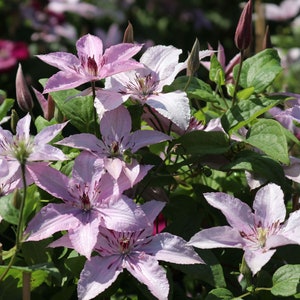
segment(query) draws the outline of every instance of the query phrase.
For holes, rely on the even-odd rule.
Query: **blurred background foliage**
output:
[[[15,42],[24,42],[28,49],[28,56],[16,59],[21,61],[28,83],[41,91],[38,79],[52,75],[56,69],[46,66],[34,56],[55,51],[66,51],[74,53],[76,40],[81,36],[87,33],[95,34],[102,38],[105,47],[121,42],[129,20],[133,24],[135,41],[139,43],[145,43],[146,47],[156,44],[173,45],[183,50],[182,59],[186,58],[196,38],[200,41],[201,49],[207,49],[208,43],[216,50],[219,41],[224,46],[227,60],[228,61],[238,52],[233,42],[234,33],[244,2],[239,0],[224,1],[220,0],[120,0],[26,0],[14,0],[8,1],[0,0],[0,16],[1,20],[0,33],[0,40],[7,40]],[[300,24],[296,14],[292,17],[265,21],[264,25],[269,25],[272,44],[280,49],[286,71],[283,78],[279,79],[279,85],[284,89],[295,92],[300,93],[298,81],[300,74],[299,52],[300,42]],[[8,97],[15,98],[15,76],[17,68],[17,62],[10,68],[1,71],[1,62],[7,55],[0,45],[0,89],[6,91]],[[282,1],[276,0],[257,0],[253,2],[271,3],[279,5]],[[206,70],[201,67],[198,76],[207,76]]]

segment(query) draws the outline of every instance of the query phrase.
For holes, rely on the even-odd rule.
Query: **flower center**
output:
[[[122,237],[119,241],[119,249],[122,254],[126,254],[130,252],[130,239],[126,237]]]
[[[249,241],[257,248],[265,249],[266,245],[266,242],[269,236],[270,236],[277,233],[280,228],[280,223],[281,222],[277,221],[268,226],[269,227],[262,227],[262,226],[261,222],[258,222],[250,232],[246,233],[244,231],[240,232],[240,235],[245,239]]]
[[[82,209],[85,211],[89,211],[91,208],[91,203],[88,195],[84,192],[80,198],[82,206]]]
[[[93,59],[92,57],[88,57],[87,64],[87,70],[88,74],[92,75],[93,76],[97,76],[98,72],[98,67],[96,62],[93,56]]]
[[[149,73],[151,74],[149,74],[145,76],[140,76],[136,74],[134,80],[129,82],[127,85],[128,92],[130,93],[138,99],[145,101],[149,95],[154,94],[157,86],[158,85],[158,81],[154,79],[154,74]]]

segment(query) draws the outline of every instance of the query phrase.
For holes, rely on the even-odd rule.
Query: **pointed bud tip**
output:
[[[123,39],[123,43],[134,43],[134,35],[133,28],[132,24],[128,21],[128,25],[126,29],[125,30]]]
[[[33,102],[32,96],[27,85],[25,78],[23,73],[21,64],[19,62],[19,64],[16,76],[16,83],[15,81],[16,89],[16,99],[19,107],[25,112],[30,112],[33,108],[34,105]]]
[[[187,76],[193,76],[200,66],[199,51],[200,53],[200,44],[198,39],[196,37],[196,39],[194,43],[190,54],[189,55],[187,63]]]
[[[250,46],[252,39],[252,13],[253,7],[252,0],[249,0],[244,7],[239,20],[236,30],[234,39],[236,47],[240,50],[245,50]]]

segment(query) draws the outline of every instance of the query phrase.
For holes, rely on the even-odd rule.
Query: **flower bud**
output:
[[[200,44],[198,39],[196,37],[196,39],[194,43],[190,54],[189,55],[187,63],[187,76],[193,76],[194,74],[198,69],[200,65],[199,53],[200,51]]]
[[[124,33],[123,39],[123,43],[134,43],[134,37],[133,28],[132,24],[128,21],[128,25]]]
[[[16,129],[18,121],[19,121],[19,117],[16,111],[17,110],[12,109],[11,112],[10,122],[11,130],[14,133],[16,133]]]
[[[244,50],[248,48],[252,40],[252,0],[249,0],[245,6],[242,12],[236,29],[235,36],[235,43],[236,47],[240,50]]]
[[[270,37],[269,26],[267,26],[266,29],[263,41],[262,49],[265,50],[263,49],[271,48],[273,47],[271,41]]]
[[[34,106],[32,97],[24,77],[22,69],[21,64],[19,64],[16,77],[16,99],[19,107],[25,112],[30,112]]]

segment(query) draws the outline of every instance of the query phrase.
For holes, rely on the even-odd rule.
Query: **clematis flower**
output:
[[[100,131],[102,136],[102,140],[100,140],[94,135],[86,133],[76,134],[61,140],[58,144],[86,150],[104,159],[104,167],[114,179],[118,179],[122,173],[126,175],[132,187],[139,179],[143,173],[142,177],[152,167],[140,165],[134,158],[134,153],[141,148],[153,144],[168,140],[171,140],[169,136],[160,132],[152,130],[138,130],[132,133],[131,132],[131,118],[128,111],[125,107],[121,106],[114,110],[106,112],[100,122]]]
[[[196,247],[206,249],[226,247],[229,248],[240,248],[245,251],[244,256],[246,262],[254,275],[268,262],[276,251],[275,247],[291,244],[300,244],[300,233],[299,229],[300,223],[300,210],[290,214],[289,218],[285,223],[286,210],[284,202],[284,196],[280,187],[274,184],[268,184],[257,192],[255,199],[253,203],[254,213],[247,204],[232,196],[224,193],[205,193],[204,196],[210,205],[222,211],[226,218],[230,226],[220,226],[202,230],[194,235],[190,240],[188,244]]]
[[[283,0],[279,5],[272,3],[266,3],[264,4],[265,14],[266,20],[280,21],[284,21],[295,17],[299,13],[300,7],[300,1],[298,0]]]
[[[145,223],[145,226],[140,230],[128,231],[124,230],[120,231],[113,231],[106,228],[100,228],[99,234],[95,248],[99,255],[93,256],[90,261],[87,261],[81,273],[78,285],[78,299],[85,300],[91,299],[101,293],[113,283],[125,268],[142,283],[146,285],[152,294],[160,300],[167,300],[169,292],[169,285],[164,268],[158,264],[158,260],[179,264],[191,264],[204,263],[202,260],[191,247],[187,246],[185,241],[180,237],[167,233],[161,233],[153,236],[152,233],[153,228],[151,224]],[[165,203],[154,201],[150,201],[143,205],[142,208],[146,214],[152,224]]]
[[[45,163],[40,161],[49,161],[66,160],[67,158],[61,150],[53,146],[46,144],[49,142],[62,130],[67,123],[53,125],[44,128],[34,137],[30,136],[30,126],[31,118],[29,114],[28,114],[17,122],[16,135],[14,136],[10,131],[0,128],[0,160],[3,160],[9,163],[9,168],[19,173],[18,177],[21,177],[20,171],[20,167],[23,163],[27,171],[34,165],[40,165]]]
[[[51,203],[42,208],[40,212],[30,221],[26,230],[25,235],[30,234],[26,241],[36,241],[50,237],[53,233],[65,230],[69,232],[71,242],[75,250],[79,253],[89,258],[96,243],[99,225],[105,226],[111,229],[120,230],[124,228],[138,228],[143,224],[140,220],[144,218],[144,213],[132,200],[120,194],[128,187],[127,183],[120,178],[119,181],[114,181],[109,174],[105,173],[103,168],[102,161],[94,156],[87,152],[82,152],[75,160],[71,179],[57,170],[47,166],[32,168],[31,173],[35,181],[36,185],[43,189],[55,197],[63,200],[63,203]]]
[[[97,81],[112,75],[122,72],[138,68],[142,65],[131,58],[141,49],[142,45],[128,44],[124,43],[112,46],[103,52],[103,44],[101,39],[96,36],[88,34],[82,37],[77,41],[76,46],[78,57],[72,54],[64,52],[58,52],[42,55],[38,55],[37,57],[48,64],[62,70],[50,77],[45,86],[44,93],[74,88],[82,84],[89,82]]]
[[[185,92],[181,91],[176,91],[167,93],[163,93],[163,87],[172,83],[178,73],[186,67],[186,62],[182,63],[178,63],[179,56],[182,51],[172,46],[165,46],[160,45],[148,48],[142,56],[140,62],[144,64],[144,67],[131,71],[120,73],[106,79],[105,85],[105,89],[96,91],[95,106],[100,118],[105,111],[111,110],[119,106],[130,97],[144,106],[146,104],[153,109],[159,114],[167,118],[183,129],[187,129],[190,118],[190,110],[189,101]]]

